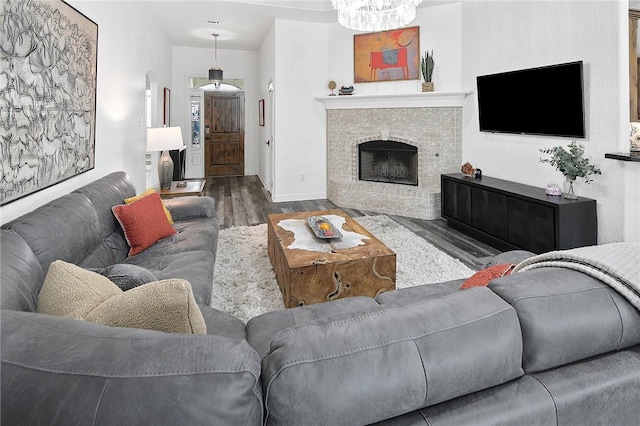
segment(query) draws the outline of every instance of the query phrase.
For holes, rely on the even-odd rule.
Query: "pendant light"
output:
[[[215,88],[219,88],[223,80],[223,70],[217,66],[217,39],[219,35],[214,33],[213,35],[215,39],[214,56],[214,67],[209,69],[209,79],[211,83],[215,84]]]

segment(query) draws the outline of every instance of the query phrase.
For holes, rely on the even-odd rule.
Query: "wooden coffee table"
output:
[[[326,211],[274,214],[268,216],[268,254],[274,269],[283,298],[285,306],[289,308],[355,296],[365,296],[374,297],[383,292],[395,289],[396,271],[396,254],[340,209]],[[327,240],[316,237],[307,224],[307,219],[311,216],[325,216],[343,234],[343,238]]]

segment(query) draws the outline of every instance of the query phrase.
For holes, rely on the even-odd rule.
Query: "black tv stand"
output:
[[[468,177],[460,173],[441,175],[441,214],[449,226],[501,250],[523,249],[537,253],[597,244],[597,223],[596,200],[580,197],[576,200],[567,200],[560,196],[552,196],[545,194],[545,189],[485,176],[478,178]]]

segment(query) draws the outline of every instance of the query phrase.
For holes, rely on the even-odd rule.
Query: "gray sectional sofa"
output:
[[[2,424],[92,424],[340,425],[379,424],[400,425],[637,425],[640,418],[640,312],[609,286],[583,273],[562,268],[542,268],[497,279],[488,286],[459,291],[463,280],[392,291],[373,299],[360,297],[266,313],[245,324],[208,306],[218,226],[214,218],[214,200],[206,197],[168,200],[179,233],[136,256],[126,258],[126,244],[109,208],[135,192],[124,174],[116,172],[1,227]],[[104,267],[111,263],[128,262],[147,267],[160,278],[185,278],[190,281],[207,323],[208,335],[184,335],[112,327],[35,313],[38,292],[49,264],[57,258],[88,267]],[[524,252],[509,252],[497,256],[492,263],[516,263],[532,254]]]
[[[214,200],[209,197],[185,197],[166,200],[178,233],[157,243],[136,256],[127,257],[128,247],[122,231],[110,208],[137,194],[126,173],[116,172],[55,200],[2,226],[0,237],[0,281],[2,383],[1,388],[1,423],[8,425],[88,425],[260,424],[263,411],[259,378],[260,359],[245,339],[245,325],[234,317],[209,307],[218,232]],[[169,334],[148,330],[110,327],[94,323],[36,313],[37,298],[49,265],[58,259],[88,268],[103,268],[112,264],[129,263],[148,268],[158,279],[183,278],[189,281],[206,323],[208,335]]]
[[[280,425],[303,424],[364,424],[375,423],[396,425],[640,425],[640,312],[608,286],[582,273],[562,268],[545,268],[496,279],[490,285],[461,291],[462,280],[383,293],[375,299],[351,298],[323,304],[272,312],[253,319],[247,325],[247,338],[263,359],[261,377],[267,424]],[[534,254],[526,252],[506,252],[493,259],[493,264],[516,263]]]

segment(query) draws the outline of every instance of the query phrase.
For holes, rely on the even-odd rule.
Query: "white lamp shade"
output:
[[[165,127],[161,128],[151,128],[147,129],[147,152],[157,151],[174,150],[179,149],[181,150],[185,148],[180,127]]]

